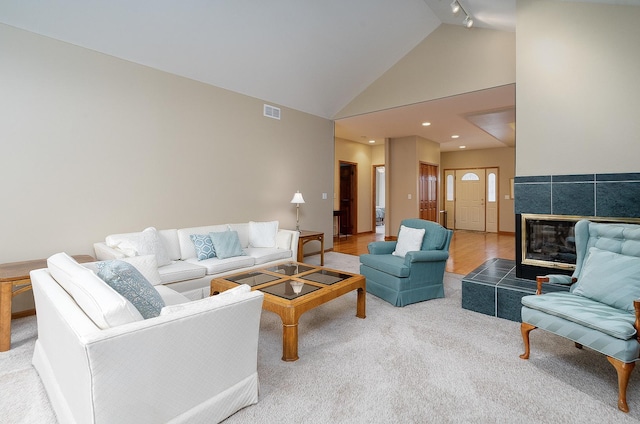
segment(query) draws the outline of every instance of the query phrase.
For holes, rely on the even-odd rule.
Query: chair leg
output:
[[[613,365],[617,372],[618,378],[619,397],[618,398],[618,408],[625,413],[630,412],[626,401],[626,392],[630,375],[635,366],[635,362],[627,363],[621,361],[612,357],[607,356],[608,361]]]
[[[579,343],[575,342],[574,343],[575,347],[579,349],[582,349],[583,347],[583,345]]]
[[[525,348],[525,352],[518,356],[522,359],[528,359],[530,354],[530,346],[529,333],[533,330],[538,328],[528,323],[522,322],[521,325],[521,331]]]

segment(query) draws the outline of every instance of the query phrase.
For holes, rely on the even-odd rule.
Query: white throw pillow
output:
[[[249,221],[249,247],[276,247],[276,236],[278,232],[279,221],[259,222]]]
[[[405,257],[406,253],[412,251],[419,251],[421,247],[425,232],[425,229],[419,229],[408,227],[401,225],[396,247],[395,251],[391,254],[401,257]]]
[[[65,253],[58,253],[47,259],[47,266],[52,276],[58,283],[75,301],[84,312],[99,328],[104,329],[128,323],[143,320],[142,314],[131,303],[108,285],[91,270],[79,264],[71,257]]]
[[[108,246],[119,250],[128,257],[148,255],[155,255],[158,266],[164,266],[171,263],[169,255],[156,228],[149,227],[139,233],[135,233],[123,235],[116,235],[107,237],[106,242]]]

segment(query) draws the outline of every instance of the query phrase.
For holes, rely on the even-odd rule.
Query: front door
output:
[[[464,230],[485,231],[485,185],[486,187],[485,170],[455,170],[456,180],[455,222],[455,228]]]

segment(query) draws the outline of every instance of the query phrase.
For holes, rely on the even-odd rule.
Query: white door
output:
[[[485,170],[456,170],[456,211],[455,228],[458,229],[480,231],[485,231],[485,185]]]

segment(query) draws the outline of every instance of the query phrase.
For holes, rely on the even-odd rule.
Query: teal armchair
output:
[[[425,230],[419,250],[409,251],[403,257],[392,254],[398,245],[398,241],[387,241],[373,242],[368,245],[369,254],[360,255],[360,273],[366,277],[366,287],[368,292],[396,306],[402,306],[431,299],[444,297],[444,289],[443,282],[446,263],[449,256],[449,248],[453,232],[434,222],[420,219],[404,219],[400,225],[410,228]]]
[[[577,348],[587,347],[604,355],[617,371],[618,379],[618,408],[625,412],[629,410],[626,399],[626,392],[630,375],[640,354],[640,344],[638,340],[638,332],[640,325],[640,237],[640,225],[611,223],[599,223],[583,220],[575,224],[575,234],[577,263],[573,275],[550,275],[537,278],[538,287],[537,294],[523,297],[521,313],[522,319],[521,330],[525,351],[520,357],[527,360],[530,355],[529,333],[537,327],[573,341]],[[542,294],[545,281],[570,285],[569,292],[551,292]]]

